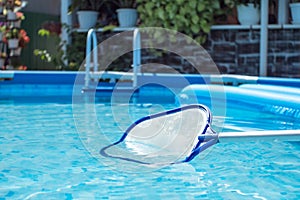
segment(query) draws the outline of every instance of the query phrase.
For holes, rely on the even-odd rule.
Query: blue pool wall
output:
[[[0,71],[0,96],[6,95],[11,96],[27,96],[62,95],[72,95],[73,90],[73,86],[79,74],[83,84],[84,72],[68,71],[65,72],[61,71],[11,71],[12,78],[4,79]],[[144,74],[138,78],[138,84],[146,86],[157,87],[161,84],[154,84],[157,83],[161,83],[168,87],[175,88],[179,91],[188,85],[207,84],[213,83],[215,79],[213,75],[182,74]],[[252,81],[250,85],[269,85],[284,86],[300,88],[300,79],[261,77],[250,77],[253,81]],[[239,80],[239,84],[243,83],[243,76],[230,75],[230,80]],[[105,86],[112,86],[115,84],[105,83],[99,83]],[[221,76],[222,79],[228,79],[227,75]],[[245,81],[249,78],[245,76]]]
[[[13,75],[12,80],[0,81],[0,85],[23,84],[50,84],[73,85],[77,76],[80,75],[84,76],[84,72],[70,71],[12,71]],[[178,77],[183,77],[191,84],[198,84],[211,83],[211,75],[187,74],[172,75],[168,74],[148,74],[147,76],[143,75],[141,76],[143,80],[139,82],[141,83],[146,82],[150,80],[158,80],[159,82],[162,80],[166,82],[174,83],[174,86],[181,86],[175,83]],[[287,78],[265,77],[254,77],[257,79],[255,83],[260,84],[277,85],[293,87],[300,87],[300,78]],[[229,76],[233,77],[236,75],[231,75]]]
[[[31,84],[50,85],[56,84],[54,85],[73,85],[75,81],[76,77],[78,73],[76,72],[64,72],[44,71],[14,71],[13,74],[13,78],[10,80],[0,81],[0,85],[11,85],[20,84],[27,85]]]

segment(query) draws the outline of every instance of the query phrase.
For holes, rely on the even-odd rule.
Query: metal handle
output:
[[[267,131],[260,131],[240,132],[220,132],[218,136],[219,142],[240,142],[248,140],[251,141],[256,141],[254,140],[263,141],[272,141],[276,140],[285,141],[300,141],[300,130],[269,130]]]

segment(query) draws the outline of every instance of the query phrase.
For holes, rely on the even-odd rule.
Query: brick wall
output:
[[[259,73],[259,56],[260,34],[260,30],[234,30],[212,30],[207,42],[204,46],[206,50],[207,50],[222,73],[253,75],[257,76]],[[267,70],[268,76],[289,77],[300,77],[300,29],[269,29],[268,56],[268,68]]]
[[[250,75],[257,76],[259,75],[259,65],[260,33],[259,29],[248,30],[227,29],[225,30],[212,30],[207,41],[203,46],[205,50],[209,53],[221,73],[232,74]],[[300,77],[300,29],[269,29],[268,58],[268,68],[267,70],[268,76],[284,77]],[[199,73],[188,61],[175,54],[168,52],[157,54],[147,50],[142,50],[142,63],[158,63],[167,66],[171,66],[177,71],[181,73]],[[128,54],[115,61],[108,70],[126,71],[130,70],[132,62],[132,53],[128,53]],[[144,72],[164,72],[171,73],[170,68],[165,68],[160,65],[157,65],[157,69],[153,67],[143,69]],[[209,66],[204,63],[200,73],[214,73],[214,70],[210,70]],[[197,59],[197,63],[202,60],[196,55],[201,55],[201,52],[193,52],[193,59]],[[188,51],[190,50],[189,46],[183,46],[181,51]],[[106,34],[106,38],[102,36],[102,40],[111,36],[115,33]],[[130,40],[133,38],[127,38]]]

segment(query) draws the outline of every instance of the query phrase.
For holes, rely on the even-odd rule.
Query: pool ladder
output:
[[[103,74],[104,74],[115,79],[124,75],[131,78],[129,78],[132,82],[132,86],[129,88],[127,87],[126,89],[134,89],[137,87],[138,83],[137,77],[139,72],[140,74],[141,58],[141,39],[140,32],[138,28],[134,28],[133,31],[133,62],[132,66],[133,70],[133,73],[117,72],[98,72],[99,63],[98,60],[98,49],[97,45],[98,45],[96,33],[98,31],[94,29],[89,29],[87,36],[86,45],[86,53],[85,76],[85,82],[84,89],[95,89],[91,87],[91,83],[92,79],[97,79],[97,83]],[[93,58],[93,63],[91,62],[91,58]],[[118,88],[121,89],[123,88]]]

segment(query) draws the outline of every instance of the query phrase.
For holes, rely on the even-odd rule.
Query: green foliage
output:
[[[7,29],[6,25],[0,25],[0,32],[5,33],[5,32]]]
[[[78,70],[81,64],[81,63],[84,59],[85,45],[83,45],[82,41],[85,41],[85,34],[79,33],[76,32],[72,33],[72,43],[69,45],[67,45],[66,53],[65,54],[62,48],[65,43],[65,41],[61,41],[59,35],[55,34],[51,34],[48,30],[44,29],[40,29],[38,32],[39,36],[44,37],[46,40],[50,37],[54,38],[59,44],[57,47],[56,51],[53,53],[49,52],[49,50],[45,49],[35,49],[33,53],[36,57],[37,56],[42,60],[46,62],[51,63],[59,70]],[[67,29],[69,28],[64,27]],[[68,61],[67,63],[65,62]]]
[[[232,8],[239,5],[246,5],[250,3],[252,3],[256,6],[254,7],[259,6],[260,6],[260,1],[262,0],[224,0],[224,2],[228,7]]]
[[[237,0],[238,4],[242,4],[247,5],[247,4],[252,3],[256,6],[260,5],[261,0],[238,0],[238,2]]]
[[[112,0],[111,2],[118,6],[120,8],[136,8],[136,0]]]
[[[85,58],[85,47],[86,37],[86,33],[73,32],[72,35],[72,41],[70,45],[67,45],[66,55],[65,59],[69,60],[68,61],[68,65],[66,67],[65,65],[65,70],[78,70],[80,67]]]
[[[45,29],[41,29],[38,31],[38,35],[43,37],[46,36],[44,37],[49,37],[50,35],[50,31],[49,31]]]
[[[40,59],[45,61],[47,62],[51,62],[53,60],[51,55],[47,50],[35,49],[34,51],[34,55],[40,57]]]
[[[118,26],[114,25],[108,25],[103,27],[103,32],[110,31],[111,31]]]
[[[5,35],[6,39],[18,39],[19,37],[19,29],[17,28],[11,28],[13,29],[9,29],[6,33]]]
[[[188,0],[190,1],[182,0],[137,0],[138,6],[138,10],[139,16],[141,20],[141,26],[148,27],[161,27],[170,29],[175,30],[190,36],[200,43],[205,43],[207,35],[210,31],[211,27],[214,23],[214,19],[216,15],[220,15],[224,12],[220,8],[220,4],[219,0]]]
[[[60,43],[57,47],[55,53],[51,53],[46,49],[34,49],[33,54],[38,57],[42,60],[49,63],[53,63],[54,67],[55,65],[57,69],[62,69],[66,68],[63,61],[63,56],[62,45],[63,45],[60,40],[60,37],[56,34],[51,34],[49,30],[44,29],[40,29],[39,31],[38,29],[38,35],[47,39],[51,37],[55,39],[58,42],[56,43]]]
[[[100,9],[107,0],[73,0],[71,5],[69,7],[69,12],[72,12],[77,9],[82,10],[90,10],[99,11]]]

